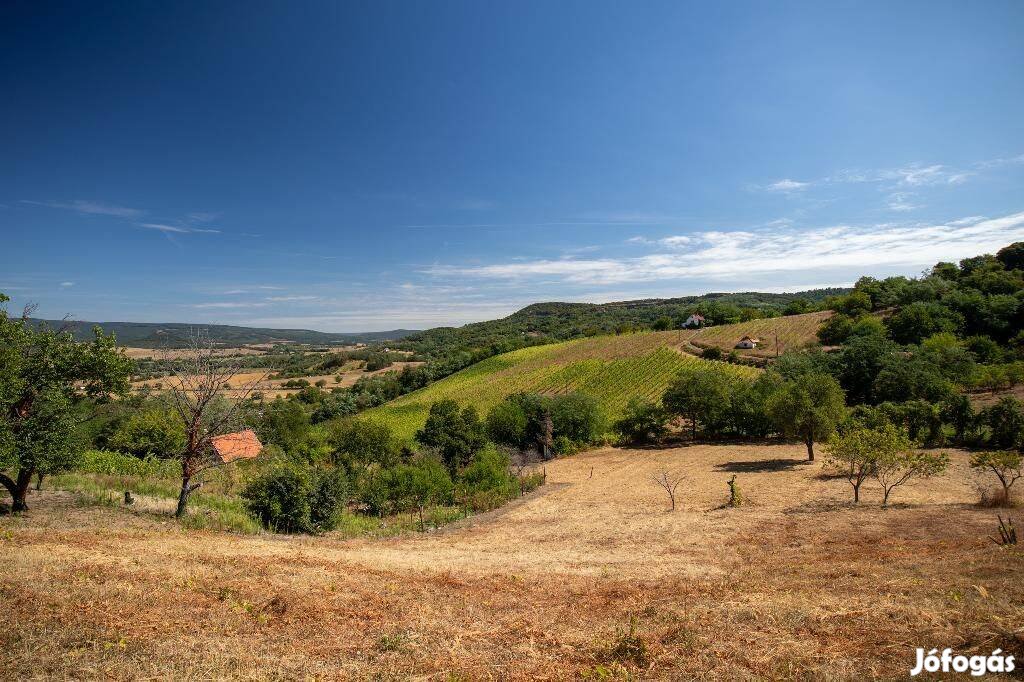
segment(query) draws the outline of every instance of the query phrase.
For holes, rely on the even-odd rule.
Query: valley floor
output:
[[[548,485],[505,508],[432,533],[381,540],[247,536],[184,529],[157,517],[77,504],[69,494],[45,491],[30,498],[33,510],[23,518],[0,517],[0,666],[10,677],[215,678],[555,679],[593,677],[738,679],[781,678],[853,679],[906,677],[918,646],[986,654],[997,648],[1024,658],[1024,553],[994,546],[996,511],[974,506],[982,479],[967,467],[967,454],[951,452],[954,464],[944,476],[896,491],[894,508],[880,509],[875,488],[854,508],[846,480],[825,477],[819,464],[805,463],[802,446],[728,444],[657,450],[606,449],[548,463]],[[649,480],[664,467],[684,474],[677,511],[667,511],[667,495]],[[727,480],[735,474],[748,505],[727,509]]]

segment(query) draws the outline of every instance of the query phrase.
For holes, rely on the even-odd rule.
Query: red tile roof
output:
[[[225,464],[239,459],[248,459],[257,457],[263,446],[254,432],[250,428],[243,431],[217,436],[211,439],[211,443],[215,451]]]

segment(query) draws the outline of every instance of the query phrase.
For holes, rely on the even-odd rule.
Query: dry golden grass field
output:
[[[126,356],[133,359],[143,359],[148,358],[153,359],[174,360],[189,357],[191,351],[184,349],[170,349],[127,347],[123,347]],[[226,357],[252,355],[264,355],[267,349],[254,346],[246,346],[244,347],[231,347],[217,348],[211,354],[218,357]]]
[[[966,466],[967,454],[952,451],[953,465],[947,474],[895,492],[894,507],[881,509],[874,488],[855,509],[845,480],[825,477],[819,464],[804,463],[802,446],[722,444],[655,450],[605,449],[548,463],[548,484],[507,507],[428,534],[359,540],[238,535],[182,529],[166,519],[113,509],[80,506],[67,494],[43,491],[30,497],[31,512],[20,518],[0,518],[0,597],[0,667],[9,679],[41,678],[596,679],[806,679],[845,680],[906,678],[918,646],[988,654],[994,649],[1024,655],[1024,558],[1019,550],[999,548],[986,537],[994,533],[995,511],[975,506],[981,478]],[[667,511],[667,498],[648,478],[663,467],[684,474],[677,512]],[[734,473],[749,504],[727,509],[727,481]],[[637,639],[624,638],[632,621]]]
[[[298,388],[283,388],[282,385],[291,379],[274,379],[266,378],[273,374],[274,370],[256,370],[240,372],[231,378],[223,392],[236,395],[240,394],[255,383],[255,390],[261,392],[267,400],[280,396],[284,397],[299,392]],[[295,378],[307,380],[311,385],[322,380],[326,382],[325,390],[338,387],[352,387],[361,377],[372,376],[393,371],[401,371],[406,366],[415,367],[425,363],[418,361],[398,361],[385,368],[368,372],[361,367],[361,363],[353,363],[351,367],[333,374],[301,376]],[[132,386],[136,389],[147,387],[159,390],[174,385],[177,381],[173,376],[134,382]],[[335,380],[340,376],[341,381]]]

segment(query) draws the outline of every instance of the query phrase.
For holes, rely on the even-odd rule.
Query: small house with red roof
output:
[[[262,444],[253,430],[247,429],[242,431],[213,437],[210,442],[214,452],[224,464],[243,459],[251,459],[257,457],[263,448]]]

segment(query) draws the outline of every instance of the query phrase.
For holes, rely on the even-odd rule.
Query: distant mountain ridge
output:
[[[78,340],[89,340],[96,325],[116,335],[118,343],[123,346],[176,348],[186,346],[192,330],[203,330],[213,342],[229,346],[281,342],[322,344],[370,343],[388,341],[401,341],[429,354],[454,348],[478,348],[525,335],[538,335],[562,340],[583,335],[588,328],[607,333],[622,324],[649,326],[661,316],[678,317],[695,304],[718,303],[749,307],[780,308],[799,298],[815,303],[828,297],[848,293],[848,288],[828,288],[788,293],[743,292],[737,293],[714,293],[672,298],[652,298],[603,303],[540,302],[529,305],[504,318],[467,324],[460,327],[438,327],[425,330],[400,329],[377,332],[353,333],[335,333],[301,329],[274,329],[215,324],[70,321],[32,319],[33,323],[69,328]]]
[[[99,322],[32,319],[33,324],[46,324],[54,328],[64,328],[70,330],[78,341],[92,338],[92,327],[98,326],[108,333],[114,333],[119,345],[150,348],[154,347],[173,348],[186,346],[192,332],[199,330],[208,335],[212,342],[229,346],[284,342],[315,344],[328,344],[369,343],[402,339],[416,331],[403,329],[375,332],[353,333],[333,333],[302,329],[280,329],[247,327],[215,324],[114,322]]]

